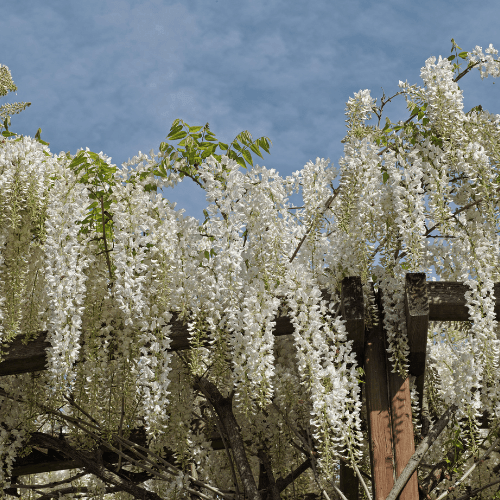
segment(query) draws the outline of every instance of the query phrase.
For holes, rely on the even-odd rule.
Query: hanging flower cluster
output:
[[[458,417],[475,416],[480,408],[487,408],[491,418],[500,418],[500,392],[497,381],[500,353],[494,309],[494,283],[499,276],[498,215],[500,116],[478,109],[464,115],[461,91],[454,79],[451,61],[429,58],[421,72],[425,88],[399,83],[411,109],[421,123],[381,128],[365,125],[378,109],[368,90],[361,91],[347,102],[348,129],[339,171],[320,158],[284,179],[275,170],[256,165],[243,172],[244,160],[231,153],[218,157],[210,145],[202,157],[195,156],[192,136],[183,140],[186,155],[182,160],[163,142],[158,156],[140,154],[117,169],[105,155],[85,151],[52,157],[46,145],[27,137],[5,140],[0,147],[0,338],[5,346],[20,334],[30,339],[46,329],[49,344],[46,373],[30,384],[30,395],[58,409],[65,405],[69,416],[77,417],[85,407],[108,435],[119,429],[120,438],[142,425],[152,450],[173,449],[180,463],[198,463],[201,475],[217,476],[220,488],[231,481],[225,458],[207,459],[210,413],[195,387],[203,376],[217,386],[223,397],[234,397],[236,414],[242,428],[272,446],[275,464],[293,448],[282,440],[285,417],[290,428],[312,426],[323,477],[331,476],[341,457],[354,464],[360,461],[363,441],[358,363],[339,311],[341,283],[344,276],[360,276],[365,294],[368,326],[375,320],[371,312],[373,285],[381,290],[391,369],[407,376],[409,351],[404,308],[404,280],[407,272],[435,272],[439,279],[462,281],[471,288],[466,297],[472,323],[461,330],[462,341],[429,345],[428,362],[439,404],[459,406]],[[188,176],[205,190],[208,205],[203,223],[178,210],[157,192],[176,185]],[[470,67],[480,64],[481,76],[500,76],[497,52],[490,44],[485,57],[479,47],[467,55]],[[0,428],[0,456],[10,461],[24,433],[21,423],[12,422],[12,433]],[[187,325],[191,350],[173,356],[174,324]],[[287,314],[294,328],[293,342],[276,339],[272,332],[279,317]],[[289,195],[302,189],[303,207],[291,207]],[[167,489],[171,492],[184,486],[182,473]],[[185,138],[176,120],[169,138]],[[244,133],[238,137],[260,155]],[[273,410],[280,425],[271,426]],[[72,437],[85,441],[78,428]],[[189,127],[195,138],[200,127]]]

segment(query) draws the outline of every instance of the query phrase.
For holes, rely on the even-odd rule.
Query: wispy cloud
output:
[[[368,88],[374,97],[395,94],[399,80],[420,84],[419,72],[428,56],[449,56],[452,36],[465,51],[477,45],[500,47],[497,21],[500,16],[500,4],[495,0],[484,2],[472,13],[470,1],[443,2],[427,0],[417,2],[389,0],[384,2],[319,0],[311,2],[292,2],[277,0],[234,2],[227,0],[189,0],[177,3],[161,0],[133,1],[129,0],[72,2],[50,0],[42,3],[9,2],[2,6],[0,25],[1,63],[9,66],[18,89],[17,95],[10,94],[0,102],[32,101],[31,107],[12,119],[12,130],[33,137],[39,126],[53,153],[88,147],[95,152],[104,151],[118,166],[141,151],[147,153],[164,141],[174,119],[179,118],[194,126],[208,123],[219,140],[229,143],[241,130],[249,130],[253,137],[269,136],[273,143],[271,154],[254,160],[287,175],[320,156],[337,164],[343,152],[345,102],[358,90]],[[480,103],[491,112],[498,112],[499,87],[490,80],[481,81],[477,73],[461,81],[467,109]],[[205,203],[202,191],[192,184],[184,183],[167,195],[192,215],[200,217]],[[385,107],[393,121],[408,117],[403,97]]]

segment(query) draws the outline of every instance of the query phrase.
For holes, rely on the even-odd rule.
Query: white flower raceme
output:
[[[481,79],[487,78],[490,75],[494,77],[500,76],[500,66],[498,63],[498,59],[495,59],[492,54],[497,55],[499,51],[495,49],[491,43],[485,51],[487,55],[484,55],[480,46],[476,46],[474,50],[468,53],[468,60],[473,63],[481,63],[479,67],[481,76]]]
[[[47,148],[38,143],[33,143],[28,137],[18,141],[7,141],[0,151],[0,312],[0,338],[7,343],[22,332],[32,336],[40,329],[39,314],[45,302],[40,296],[43,289],[43,261],[41,248],[44,237],[44,221],[46,216],[47,190],[50,176],[54,170],[56,161],[48,160],[46,154]],[[39,300],[30,303],[28,299],[31,294]]]
[[[346,342],[346,331],[342,321],[327,322],[325,315],[328,311],[325,301],[320,301],[321,293],[318,288],[310,285],[309,273],[298,264],[288,266],[287,280],[289,285],[287,297],[291,320],[294,327],[294,338],[297,351],[298,368],[302,381],[306,385],[312,401],[313,424],[316,428],[315,435],[322,452],[320,461],[325,472],[332,472],[335,458],[339,454],[350,460],[359,460],[359,447],[362,440],[359,413],[361,407],[359,386],[355,375],[357,364],[354,356],[351,351],[352,341]]]
[[[86,277],[84,271],[92,257],[86,250],[85,237],[79,235],[80,227],[74,222],[84,219],[89,201],[87,188],[83,184],[78,184],[72,171],[60,165],[53,185],[48,194],[48,201],[46,226],[46,240],[44,245],[46,294],[49,299],[48,333],[47,338],[52,347],[48,352],[48,368],[54,381],[52,389],[61,388],[71,391],[74,383],[73,366],[77,359],[80,347],[81,319],[83,312],[83,301],[86,290],[85,285]]]
[[[321,474],[331,477],[341,457],[358,464],[364,445],[360,422],[361,400],[356,359],[338,308],[343,277],[360,276],[365,296],[365,325],[372,324],[372,285],[382,291],[382,302],[392,370],[406,373],[409,353],[404,306],[405,273],[435,271],[438,280],[464,281],[471,289],[466,295],[471,322],[440,326],[445,342],[435,343],[429,334],[425,396],[434,412],[440,415],[450,403],[458,404],[460,435],[465,438],[476,433],[478,411],[487,409],[492,420],[500,417],[498,324],[494,316],[494,283],[500,281],[498,230],[498,180],[500,117],[478,108],[466,114],[450,60],[429,58],[420,72],[425,88],[399,83],[410,105],[417,105],[426,118],[414,127],[406,126],[383,153],[376,142],[383,132],[365,124],[377,110],[368,90],[361,91],[347,102],[348,131],[340,164],[340,185],[334,188],[337,170],[320,157],[285,179],[274,170],[256,164],[243,173],[234,159],[207,157],[191,176],[205,189],[208,206],[203,224],[175,208],[154,189],[171,188],[186,177],[187,159],[175,163],[168,175],[159,178],[154,154],[132,157],[105,187],[107,222],[82,232],[93,198],[88,197],[99,170],[106,176],[113,167],[102,153],[94,167],[88,150],[82,156],[90,164],[86,180],[78,179],[65,154],[53,158],[46,147],[29,138],[1,141],[0,155],[0,336],[5,345],[18,335],[33,336],[47,329],[49,372],[32,379],[13,376],[2,387],[55,406],[67,392],[66,414],[80,419],[84,411],[101,424],[102,436],[143,427],[151,450],[172,449],[180,465],[193,467],[208,481],[224,489],[233,488],[232,463],[224,454],[210,451],[216,411],[194,390],[196,377],[206,377],[216,385],[223,398],[234,397],[233,410],[257,474],[259,446],[267,447],[273,466],[282,478],[289,473],[288,456],[298,465],[302,459],[291,443],[297,428],[313,436],[320,455]],[[10,409],[9,429],[0,435],[0,455],[7,464],[17,452],[20,434],[36,427],[45,414],[19,402]],[[490,46],[485,56],[479,46],[467,56],[484,75],[498,76],[497,51]],[[178,475],[167,485],[151,479],[148,488],[172,499],[187,485],[186,476]],[[180,321],[190,331],[190,350],[175,353],[171,350]],[[281,314],[288,314],[294,328],[293,341],[272,334]],[[81,431],[73,428],[71,438],[90,447],[96,444]],[[302,190],[303,207],[291,207],[287,196]],[[322,299],[324,287],[330,294],[330,304]],[[412,403],[415,410],[418,396],[412,386]],[[103,492],[97,483],[89,485],[98,494]],[[99,245],[106,237],[107,251]]]

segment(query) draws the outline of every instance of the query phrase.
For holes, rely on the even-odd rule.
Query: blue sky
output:
[[[0,63],[8,66],[19,90],[4,97],[0,103],[30,101],[32,106],[12,118],[11,131],[33,137],[39,127],[52,152],[70,151],[74,155],[80,147],[107,154],[118,166],[140,152],[158,151],[176,117],[194,126],[208,123],[219,141],[230,143],[240,131],[248,130],[254,139],[266,135],[272,142],[269,155],[263,152],[264,160],[253,154],[254,161],[286,176],[318,157],[330,159],[336,167],[344,149],[340,141],[345,135],[345,102],[361,89],[369,89],[379,105],[383,87],[387,97],[397,93],[399,79],[421,85],[420,70],[429,56],[450,56],[452,37],[466,52],[478,45],[486,49],[490,43],[500,50],[500,1],[486,0],[476,6],[470,1],[409,0],[351,1],[314,0],[302,1],[261,0],[233,1],[226,0],[144,1],[48,0],[41,2],[22,0],[2,3],[0,22]],[[465,111],[479,104],[492,113],[500,113],[500,87],[491,77],[482,81],[476,69],[459,83],[464,92]],[[201,219],[205,204],[204,192],[188,180],[165,195],[189,214]],[[398,97],[383,109],[393,121],[409,118],[403,97]]]

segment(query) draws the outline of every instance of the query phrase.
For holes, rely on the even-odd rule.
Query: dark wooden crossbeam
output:
[[[454,282],[426,282],[426,286],[416,287],[414,278],[410,278],[407,288],[407,311],[416,311],[411,321],[410,350],[410,373],[417,376],[422,375],[425,365],[425,350],[426,342],[420,325],[430,321],[468,321],[469,317],[465,299],[466,285]],[[0,376],[44,370],[46,361],[45,350],[51,346],[46,340],[47,332],[40,332],[36,339],[24,344],[22,337],[18,337],[9,344],[2,346],[10,352],[0,364]],[[353,348],[357,356],[358,363],[362,366],[364,358],[364,323],[361,281],[345,278],[342,290],[342,315],[346,322],[349,340],[353,340]],[[171,331],[171,351],[190,349],[187,326],[174,315]],[[293,327],[288,317],[277,318],[273,334],[277,336],[293,334]],[[495,283],[495,314],[500,316],[500,283]],[[427,290],[428,304],[428,312],[422,313],[425,308],[425,289]],[[326,289],[323,293],[324,298],[329,298]]]
[[[366,375],[366,390],[372,471],[374,482],[375,500],[382,499],[406,464],[414,449],[409,390],[409,379],[403,380],[388,369],[387,348],[382,321],[382,311],[378,300],[379,324],[365,330],[363,290],[360,277],[347,277],[342,281],[341,313],[346,322],[347,338],[353,341],[353,348],[360,366],[364,366]],[[464,296],[468,287],[462,283],[450,282],[426,282],[425,274],[409,274],[406,280],[405,305],[410,354],[410,374],[417,376],[417,388],[422,396],[425,370],[427,337],[429,321],[466,321],[470,319]],[[50,347],[46,339],[47,332],[40,332],[38,338],[25,344],[20,337],[4,347],[9,352],[0,364],[0,376],[46,370],[46,349]],[[75,464],[47,452],[35,450],[31,454],[15,463],[14,475],[73,468]],[[171,351],[190,349],[187,326],[174,315],[171,331]],[[358,500],[358,482],[351,469],[341,464],[341,483],[349,500]],[[279,317],[273,332],[276,336],[293,334],[293,327],[288,317]],[[412,500],[415,496],[416,481],[410,481],[401,495],[401,500]],[[500,314],[500,283],[495,283],[495,314]],[[221,447],[220,438],[211,440],[215,450]],[[328,300],[328,294],[323,290],[323,297]],[[110,455],[109,460],[112,464],[115,457]]]
[[[74,469],[82,467],[81,463],[76,460],[68,460],[58,452],[48,449],[41,449],[34,447],[28,455],[16,458],[12,471],[12,476],[21,476],[40,473]],[[99,456],[106,462],[112,464],[118,463],[119,459],[118,454],[114,453],[104,446],[101,446],[93,452],[99,451]],[[142,446],[147,447],[147,442],[145,430],[141,427],[132,431],[129,440]],[[213,450],[222,450],[224,447],[220,435],[215,431],[210,439]],[[176,462],[172,452],[165,450],[164,458],[172,463]],[[64,439],[68,439],[67,435],[63,435]],[[124,458],[123,462],[128,462]],[[132,458],[138,458],[132,455]]]

